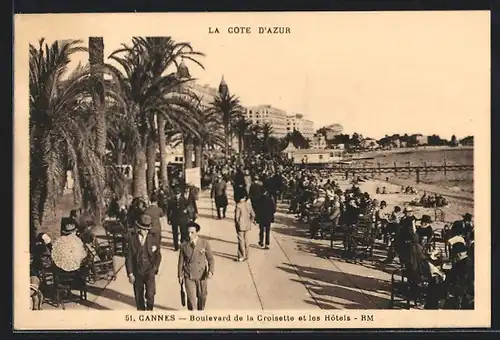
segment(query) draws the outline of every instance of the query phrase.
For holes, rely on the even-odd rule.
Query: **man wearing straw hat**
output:
[[[125,264],[130,283],[133,284],[137,310],[153,310],[156,288],[155,277],[158,272],[161,261],[160,245],[157,237],[152,229],[152,220],[150,216],[146,214],[142,214],[136,222],[136,228],[131,233],[128,244],[128,249]]]

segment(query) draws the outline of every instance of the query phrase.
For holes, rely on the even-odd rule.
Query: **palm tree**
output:
[[[277,137],[273,136],[270,136],[267,140],[267,144],[268,148],[267,152],[268,152],[273,156],[278,155],[281,151],[280,141]]]
[[[93,96],[93,102],[95,109],[95,113],[97,122],[96,127],[96,151],[100,156],[104,156],[106,149],[106,140],[107,142],[106,133],[106,116],[105,111],[104,88],[103,68],[104,64],[104,43],[102,37],[89,37],[88,46],[90,70],[92,74],[93,86],[92,92]]]
[[[260,125],[256,124],[251,124],[248,129],[246,139],[246,147],[252,151],[260,152],[261,150],[261,142],[260,137],[262,133],[262,128]]]
[[[238,138],[238,151],[241,155],[242,151],[246,148],[244,146],[245,138],[247,134],[252,123],[246,119],[245,118],[244,116],[240,115],[235,121],[233,126],[233,130],[236,134]]]
[[[293,131],[289,133],[284,137],[285,145],[288,145],[290,141],[296,148],[303,149],[309,148],[309,141],[304,137],[300,131],[294,129]]]
[[[229,94],[229,91],[221,92],[216,96],[211,104],[212,108],[215,112],[219,113],[222,118],[222,123],[224,128],[225,140],[224,146],[225,152],[225,158],[229,157],[229,150],[230,144],[231,130],[233,119],[242,113],[243,109],[244,108],[240,105],[240,101],[238,97]]]
[[[150,147],[156,138],[155,120],[161,115],[165,119],[165,123],[177,131],[193,130],[196,122],[187,114],[179,115],[174,106],[190,105],[187,101],[182,104],[181,85],[191,79],[181,79],[175,71],[165,75],[169,69],[179,65],[177,60],[182,57],[202,66],[195,58],[204,54],[194,51],[189,43],[178,43],[169,37],[134,37],[131,46],[124,45],[122,49],[113,52],[110,58],[120,64],[125,72],[121,72],[111,65],[107,65],[117,78],[117,83],[122,99],[123,110],[133,117],[133,132],[130,136],[130,144],[134,146],[133,183],[133,193],[135,197],[147,195],[148,189],[146,173],[148,144]],[[160,153],[165,144],[160,143]],[[165,126],[160,117],[160,125]]]
[[[87,51],[80,40],[56,41],[49,46],[42,38],[37,47],[30,44],[29,74],[30,106],[30,219],[31,231],[36,233],[43,221],[44,215],[48,212],[53,211],[58,200],[62,196],[66,180],[66,171],[71,169],[75,180],[74,193],[76,202],[96,207],[102,193],[99,185],[102,165],[98,155],[93,147],[94,137],[92,130],[95,117],[87,115],[91,95],[88,91],[90,70],[80,66],[65,79],[64,78],[73,53]]]
[[[263,151],[266,153],[268,153],[270,149],[270,139],[273,133],[273,130],[272,125],[266,122],[266,123],[262,125],[261,136],[262,134],[262,141]]]
[[[197,135],[194,139],[195,155],[195,167],[201,167],[203,158],[204,150],[217,145],[221,147],[225,145],[225,139],[220,117],[214,110],[199,108],[195,112],[195,118],[198,122],[198,126]]]
[[[92,77],[92,100],[94,107],[94,113],[96,117],[96,140],[95,145],[96,151],[102,162],[106,152],[107,133],[105,105],[103,68],[104,64],[104,43],[102,37],[89,37],[88,45],[90,70]],[[101,200],[98,205],[95,218],[96,218],[96,222],[100,221],[104,207],[104,201]],[[102,179],[99,184],[101,190],[103,193],[105,186],[105,175],[101,174],[98,178]],[[104,164],[103,162],[101,169],[105,170]]]

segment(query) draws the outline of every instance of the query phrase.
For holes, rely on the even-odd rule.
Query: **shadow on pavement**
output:
[[[385,294],[388,294],[391,284],[387,281],[347,273],[339,271],[308,267],[296,265],[292,266],[283,262],[283,265],[277,267],[287,273],[298,274],[301,279],[292,279],[293,281],[305,284],[309,289],[314,297],[314,300],[318,300],[315,296],[328,296],[348,301],[352,303],[330,301],[326,298],[323,298],[321,307],[327,309],[337,308],[340,303],[346,308],[367,309],[377,308],[382,309],[388,308],[390,299],[362,293],[357,289]]]
[[[333,248],[330,248],[330,246],[315,242],[315,240],[305,239],[303,240],[297,240],[296,243],[297,249],[302,252],[315,255],[319,257],[328,259],[333,258],[343,261],[344,260],[343,255],[343,246],[335,244]]]
[[[136,309],[135,297],[123,294],[109,288],[103,289],[105,290],[100,289],[98,290],[93,287],[89,287],[88,290],[89,293],[102,297],[112,300],[118,301],[122,303],[126,304],[130,306],[134,309]],[[155,309],[162,310],[175,310],[175,309],[161,305],[155,304]],[[130,290],[133,294],[133,288],[130,284]]]
[[[319,243],[318,241],[307,239],[296,240],[296,245],[298,250],[309,254],[314,254],[319,257],[327,259],[334,259],[343,262],[353,262],[348,258],[344,257],[343,245],[341,241],[334,241],[333,248],[330,248],[329,242],[325,243]],[[376,270],[380,270],[391,274],[394,269],[381,263],[387,257],[387,251],[379,249],[374,249],[373,256],[366,258],[357,258],[356,263],[364,267]]]
[[[278,215],[274,217],[276,223],[272,225],[271,230],[284,235],[295,237],[308,237],[309,225],[298,223],[293,217]]]
[[[85,307],[97,310],[112,310],[95,302],[90,301],[86,300],[83,300],[79,302],[79,304]]]
[[[238,257],[224,253],[219,252],[215,251],[213,251],[213,254],[216,256],[232,260],[234,260]]]
[[[202,238],[210,241],[221,242],[237,245],[237,242],[235,242],[223,239],[211,237],[206,235],[201,235]],[[236,234],[234,234],[234,238],[236,239]]]

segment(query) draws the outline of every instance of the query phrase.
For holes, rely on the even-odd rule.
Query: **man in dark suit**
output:
[[[252,207],[255,212],[258,208],[258,203],[260,198],[261,198],[263,191],[263,184],[260,180],[258,175],[254,175],[252,184],[250,186],[249,192],[249,196],[252,206]]]
[[[473,221],[472,223],[473,216],[469,213],[467,213],[461,217],[464,219],[454,222],[451,228],[451,235],[449,236],[463,236],[466,241],[466,244],[470,244],[470,240],[471,240],[474,230]]]
[[[172,200],[168,203],[168,211],[167,215],[168,221],[172,227],[173,240],[174,246],[174,250],[177,251],[179,250],[179,230],[181,237],[181,243],[188,239],[187,226],[189,219],[187,212],[188,204],[189,204],[187,200],[184,196],[180,188],[176,187],[174,190],[174,196]]]
[[[152,230],[157,238],[158,238],[158,243],[162,244],[161,243],[161,227],[160,218],[164,216],[164,212],[163,211],[158,205],[158,197],[157,195],[153,193],[150,198],[150,205],[145,209],[144,214],[148,215],[151,217],[152,221]]]
[[[211,193],[211,198],[214,199],[217,211],[217,219],[226,218],[226,211],[228,203],[227,190],[227,183],[220,174],[216,176],[215,184],[214,182]]]
[[[160,245],[156,236],[151,229],[152,220],[150,215],[142,214],[136,222],[136,228],[132,230],[129,238],[128,247],[125,264],[130,283],[133,284],[137,310],[153,310],[156,288],[155,277],[158,272],[161,261]]]
[[[181,285],[185,284],[187,299],[187,306],[189,310],[194,310],[195,306],[197,310],[204,310],[207,297],[207,279],[212,277],[214,273],[214,257],[210,245],[208,241],[199,237],[198,233],[201,228],[196,222],[190,222],[188,226],[189,240],[183,243],[180,248],[178,264],[178,278]]]
[[[256,221],[259,226],[259,244],[262,248],[269,249],[270,243],[270,233],[271,225],[274,221],[274,215],[276,211],[276,205],[274,200],[267,189],[264,187],[262,196],[258,199],[257,208],[255,212],[256,217]]]
[[[236,173],[234,174],[233,181],[234,199],[239,201],[241,198],[247,196],[248,194],[246,191],[245,179],[245,175],[241,166],[238,166]]]

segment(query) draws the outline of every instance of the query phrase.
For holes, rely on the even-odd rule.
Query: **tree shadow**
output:
[[[213,254],[216,256],[232,260],[234,261],[237,257],[237,256],[230,255],[228,254],[215,251],[213,251]]]
[[[334,258],[339,261],[345,262],[362,264],[364,266],[372,266],[376,263],[381,263],[387,256],[387,251],[374,248],[372,256],[366,254],[361,250],[355,259],[352,257],[346,256],[344,249],[343,241],[338,238],[334,238],[333,248],[330,247],[330,243],[329,241],[306,239],[295,241],[298,250],[307,253],[314,254],[319,257],[329,259]]]
[[[236,245],[239,243],[231,241],[223,239],[213,237],[206,235],[201,235],[201,238],[211,241],[220,242],[222,242]]]
[[[97,289],[94,287],[89,287],[88,292],[97,296],[120,302],[136,308],[136,304],[135,299],[133,296],[123,294],[115,290],[108,288],[101,289]],[[159,305],[155,303],[154,308],[160,310],[177,310],[170,307],[162,306],[164,305]],[[133,291],[132,284],[129,290]]]
[[[309,231],[309,226],[305,224],[298,223],[294,218],[288,216],[278,215],[275,218],[275,224],[273,224],[271,229],[275,232],[284,235],[295,237],[308,237]]]
[[[296,242],[297,250],[303,252],[316,255],[318,257],[327,259],[334,258],[340,261],[348,261],[344,257],[343,245],[341,244],[339,245],[336,241],[332,249],[329,244],[327,245],[318,242],[314,240],[309,239],[307,240],[297,240]]]
[[[111,310],[110,308],[103,306],[95,302],[87,300],[83,300],[78,303],[81,305],[88,308],[98,310]]]
[[[302,283],[306,285],[314,298],[313,300],[317,300],[317,296],[323,297],[322,303],[326,309],[338,308],[333,305],[342,305],[346,308],[365,309],[382,309],[389,308],[390,299],[361,292],[365,291],[379,294],[388,295],[390,291],[390,285],[389,281],[352,274],[339,271],[308,267],[296,265],[292,266],[284,262],[283,265],[276,267],[288,273],[298,275],[302,279],[292,279],[293,281]],[[327,301],[328,296],[349,301],[349,303],[342,302]]]

